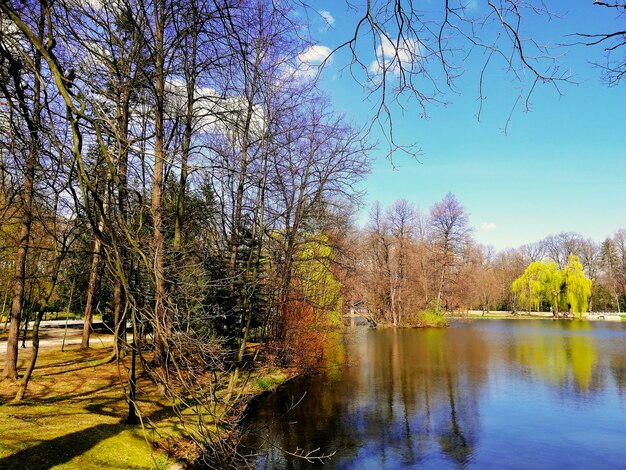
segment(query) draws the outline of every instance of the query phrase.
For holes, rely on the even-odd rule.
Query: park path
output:
[[[65,346],[75,346],[80,344],[82,339],[82,332],[83,320],[71,320],[67,322],[67,329],[65,320],[43,321],[40,327],[40,348],[57,347],[60,349],[63,344],[64,336],[65,338]],[[90,343],[94,344],[98,342],[105,343],[112,343],[114,335],[107,333],[102,333],[93,331],[90,338]],[[7,342],[5,337],[0,340],[0,354],[6,353]],[[32,347],[32,341],[29,333],[26,345],[26,349]],[[20,338],[19,346],[21,349],[22,343]]]

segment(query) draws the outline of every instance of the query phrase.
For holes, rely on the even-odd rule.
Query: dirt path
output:
[[[78,325],[71,325],[66,328],[55,325],[46,325],[41,327],[40,332],[40,348],[45,348],[56,347],[61,348],[65,337],[65,347],[79,345],[82,339],[82,326],[77,328]],[[92,332],[90,341],[91,345],[97,342],[104,343],[112,343],[114,335],[108,333]],[[6,338],[0,341],[0,354],[5,353],[7,345]],[[26,348],[32,347],[31,333],[29,329],[29,334],[26,343]],[[19,348],[22,346],[21,335],[20,336]]]

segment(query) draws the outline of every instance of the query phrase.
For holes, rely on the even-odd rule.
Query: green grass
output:
[[[181,458],[194,455],[195,447],[185,440],[182,423],[172,410],[172,403],[160,394],[157,387],[145,377],[139,378],[137,399],[146,427],[124,425],[128,405],[120,380],[128,386],[127,364],[107,363],[104,359],[111,354],[111,346],[98,345],[89,351],[80,351],[77,346],[63,353],[57,348],[45,348],[41,350],[37,368],[29,386],[25,400],[20,403],[11,403],[18,385],[0,381],[0,468],[18,468],[22,470],[48,468],[71,470],[122,469],[167,469],[175,463],[174,458],[168,458],[161,449],[166,449]],[[261,368],[240,376],[239,384],[244,387],[244,395],[254,395],[273,390],[291,377],[290,372],[275,368]],[[196,409],[189,408],[182,413],[191,433],[197,420]],[[29,359],[30,349],[20,351],[20,370],[24,370],[25,365]]]
[[[47,468],[74,470],[85,469],[167,469],[174,463],[153,447],[159,436],[153,430],[123,424],[128,408],[120,383],[120,371],[116,364],[105,364],[95,367],[84,364],[100,361],[110,354],[110,348],[98,348],[85,352],[76,349],[63,353],[57,350],[42,349],[40,360],[24,401],[17,403],[11,402],[18,385],[5,382],[0,383],[0,468],[38,469]],[[155,416],[168,408],[168,403],[157,392],[156,388],[146,380],[140,380],[139,404],[146,416]],[[157,422],[162,436],[175,434],[164,418],[163,423]],[[20,351],[22,370],[31,350]]]
[[[546,319],[551,317],[544,317],[532,316],[523,314],[513,315],[489,314],[488,313],[483,316],[479,315],[462,315],[464,316],[452,315],[451,319],[452,318],[475,319],[479,320],[498,319]]]
[[[285,377],[283,373],[278,375],[268,375],[260,377],[255,379],[253,386],[253,388],[257,389],[262,392],[266,392],[275,389],[285,381]]]
[[[93,470],[105,468],[116,469],[166,469],[172,464],[165,456],[154,453],[151,445],[144,436],[144,431],[139,427],[129,427],[115,419],[105,420],[95,417],[86,416],[66,407],[59,410],[60,419],[49,414],[47,407],[31,405],[6,405],[0,408],[1,413],[7,413],[14,419],[10,429],[0,425],[0,435],[2,439],[0,446],[0,468],[36,469],[47,468],[74,470],[82,469]]]

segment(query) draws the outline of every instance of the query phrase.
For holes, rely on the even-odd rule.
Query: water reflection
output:
[[[531,333],[529,328],[516,335],[513,343],[515,347],[512,357],[520,364],[528,368],[529,373],[550,383],[559,388],[586,394],[603,391],[616,385],[623,391],[624,385],[619,378],[624,369],[625,361],[623,342],[626,336],[623,326],[614,324],[602,325],[575,321],[556,323],[552,329],[547,331],[546,325],[539,321],[534,327],[535,332]],[[605,383],[612,375],[616,383]]]
[[[446,468],[496,466],[502,447],[533,452],[542,441],[542,431],[552,443],[548,452],[541,451],[532,458],[541,458],[542,463],[563,461],[559,454],[571,443],[555,441],[554,433],[562,435],[564,429],[576,436],[576,425],[588,436],[595,416],[603,416],[617,405],[622,412],[613,425],[624,429],[626,423],[624,403],[612,391],[623,395],[626,388],[626,361],[623,347],[626,331],[621,325],[593,325],[581,322],[507,321],[483,321],[456,325],[444,330],[384,330],[356,329],[334,339],[337,343],[328,355],[329,374],[293,382],[282,391],[266,398],[251,410],[248,422],[254,435],[246,442],[251,448],[263,444],[265,455],[258,460],[259,468],[310,468],[312,464],[285,454],[280,448],[294,453],[320,448],[320,452],[335,454],[323,468]],[[514,469],[520,456],[507,454],[506,466]],[[599,435],[613,436],[605,421]],[[585,401],[595,396],[599,398],[595,409]],[[527,468],[528,460],[519,460],[519,468]],[[287,413],[290,405],[301,399],[300,404]],[[532,429],[532,438],[529,442],[524,431]],[[507,440],[518,432],[513,443]]]

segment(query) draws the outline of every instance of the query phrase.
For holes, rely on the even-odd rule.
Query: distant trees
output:
[[[461,274],[462,260],[469,245],[469,223],[463,207],[452,194],[447,194],[443,200],[433,206],[427,219],[422,217],[416,206],[407,200],[398,200],[385,210],[376,202],[370,212],[370,220],[365,230],[362,253],[365,259],[360,264],[364,266],[365,282],[370,312],[374,312],[377,321],[398,325],[415,323],[419,312],[429,308],[439,310],[444,304],[452,308],[456,305],[455,288]]]
[[[469,250],[473,252],[473,259],[469,262],[465,264],[462,275],[463,283],[463,292],[471,305],[482,310],[483,312],[487,312],[493,309],[500,308],[505,301],[503,295],[509,291],[510,282],[504,288],[502,283],[506,283],[506,273],[499,270],[494,250],[480,246],[476,247],[469,246]]]
[[[372,207],[364,244],[366,287],[370,295],[368,300],[377,320],[399,326],[412,319],[424,302],[417,287],[419,273],[414,268],[416,261],[416,239],[420,217],[417,208],[407,200],[398,200],[385,210],[377,203]]]
[[[496,252],[493,248],[481,246],[472,239],[468,218],[464,208],[454,195],[448,194],[432,207],[428,217],[423,217],[416,206],[405,200],[399,200],[386,208],[377,203],[372,206],[368,223],[360,232],[347,234],[352,244],[350,254],[354,271],[349,283],[353,286],[348,298],[351,302],[366,305],[371,321],[395,325],[419,324],[419,316],[429,309],[440,312],[443,307],[451,311],[482,310],[552,310],[554,316],[584,312],[592,309],[598,311],[624,311],[623,254],[626,237],[623,229],[600,245],[575,233],[562,233],[519,248]]]
[[[582,266],[575,255],[571,255],[566,266],[562,270],[563,283],[565,292],[563,302],[569,313],[581,313],[587,311],[592,289],[592,281],[585,277]]]
[[[546,262],[538,261],[530,264],[523,274],[513,282],[512,287],[514,293],[517,297],[520,306],[525,307],[527,311],[540,311],[543,300],[547,302],[555,316],[559,316],[559,310],[561,303],[561,295],[564,287],[562,276],[557,264],[553,261]]]
[[[601,245],[600,250],[600,263],[604,271],[603,279],[607,290],[610,294],[613,306],[618,312],[622,312],[626,301],[626,230],[621,229],[616,232],[612,238],[605,239]]]

